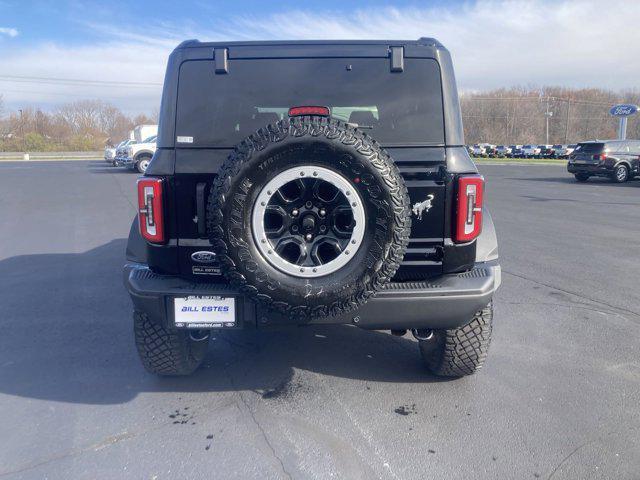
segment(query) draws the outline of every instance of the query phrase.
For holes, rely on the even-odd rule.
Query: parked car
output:
[[[496,145],[490,144],[486,144],[485,147],[485,155],[489,157],[495,157],[497,153],[496,150]]]
[[[200,43],[194,40],[182,43],[169,57],[162,99],[158,150],[138,184],[138,214],[130,230],[124,279],[134,305],[134,335],[140,359],[148,371],[164,375],[189,375],[203,362],[211,331],[318,324],[349,324],[363,329],[390,330],[397,336],[412,330],[427,368],[437,375],[456,377],[472,374],[484,363],[491,336],[492,296],[501,283],[495,230],[484,201],[484,181],[464,147],[462,124],[450,53],[435,39],[413,41],[269,42]],[[447,155],[427,156],[431,144],[439,144]],[[405,171],[394,162],[395,157],[412,165]],[[441,105],[441,112],[434,114],[433,105]]]
[[[573,173],[576,179],[581,182],[585,182],[592,176],[602,176],[611,178],[615,183],[622,183],[635,176],[640,174],[640,140],[594,140],[579,143],[569,158],[567,166],[568,172]]]
[[[541,150],[539,146],[535,145],[527,144],[529,145],[523,145],[522,150],[522,156],[525,158],[535,158],[539,157],[540,153]]]
[[[512,151],[512,146],[498,145],[495,150],[495,155],[498,157],[507,157],[511,155]]]
[[[537,145],[540,150],[539,156],[543,158],[553,158],[555,154],[555,150],[553,145]]]
[[[127,139],[119,144],[116,148],[116,150],[113,165],[116,166],[122,166],[127,157],[127,149],[130,145],[134,145],[136,142],[135,140]]]
[[[109,164],[114,165],[114,161],[116,153],[116,150],[117,146],[115,147],[110,147],[106,146],[104,150],[104,160]]]
[[[512,152],[511,154],[512,158],[524,158],[523,145],[512,145]]]
[[[475,156],[485,156],[486,154],[486,149],[485,144],[474,144],[472,147],[472,154]]]
[[[577,145],[576,144],[572,144],[568,145],[564,144],[563,145],[555,146],[556,147],[560,147],[555,149],[555,157],[557,158],[564,159],[568,158],[570,154],[574,151]]]
[[[135,169],[140,173],[145,173],[156,150],[156,145],[157,135],[153,135],[139,143],[130,144],[126,149],[126,155],[121,164],[131,169]]]
[[[114,147],[105,147],[104,156],[105,162],[114,166],[116,165],[116,158],[118,149],[121,148],[126,147],[128,140],[126,140],[119,143]]]

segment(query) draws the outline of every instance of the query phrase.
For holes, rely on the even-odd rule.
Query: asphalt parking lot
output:
[[[0,413],[0,479],[162,478],[337,478],[341,479],[488,478],[639,478],[640,450],[640,179],[619,186],[598,179],[580,185],[559,166],[481,166],[488,183],[488,201],[499,235],[504,284],[495,299],[494,338],[486,367],[471,378],[449,381],[434,378],[424,371],[415,340],[346,326],[251,332],[228,332],[212,341],[205,366],[190,378],[164,379],[146,373],[138,361],[132,340],[131,305],[120,280],[127,234],[135,209],[135,174],[105,166],[103,162],[0,163]]]

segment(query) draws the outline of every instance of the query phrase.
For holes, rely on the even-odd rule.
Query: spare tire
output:
[[[343,122],[323,117],[305,116],[282,120],[260,129],[238,144],[219,170],[208,200],[208,228],[210,240],[226,278],[254,300],[276,311],[300,319],[337,315],[356,308],[378,291],[393,277],[404,255],[411,227],[410,204],[405,184],[391,157],[370,136]]]

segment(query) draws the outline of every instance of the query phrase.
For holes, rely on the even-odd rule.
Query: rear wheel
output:
[[[586,182],[589,178],[590,177],[589,174],[583,173],[577,173],[576,172],[575,177],[578,182]]]
[[[452,377],[460,377],[473,374],[477,370],[482,367],[487,355],[492,332],[493,306],[490,302],[485,308],[477,312],[469,323],[459,328],[446,330],[436,330],[418,340],[420,351],[427,368],[433,373],[439,376]]]
[[[618,165],[615,169],[613,174],[612,177],[613,181],[617,183],[623,183],[627,181],[629,176],[629,170],[626,165]]]
[[[208,333],[196,335],[188,331],[169,331],[159,324],[149,319],[146,314],[136,311],[134,315],[134,331],[135,341],[141,362],[147,371],[156,374],[170,376],[180,376],[192,374],[202,363],[206,355],[208,347]]]

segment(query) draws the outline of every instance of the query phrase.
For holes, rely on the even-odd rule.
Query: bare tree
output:
[[[572,143],[589,139],[615,137],[617,122],[608,113],[611,106],[621,101],[637,104],[640,100],[640,94],[636,91],[618,93],[600,89],[574,89],[562,87],[514,87],[514,88],[462,95],[461,100],[466,139],[467,143],[485,142],[499,144],[546,143],[547,118],[549,125],[549,143]],[[628,128],[628,138],[640,138],[640,117],[630,117]]]

